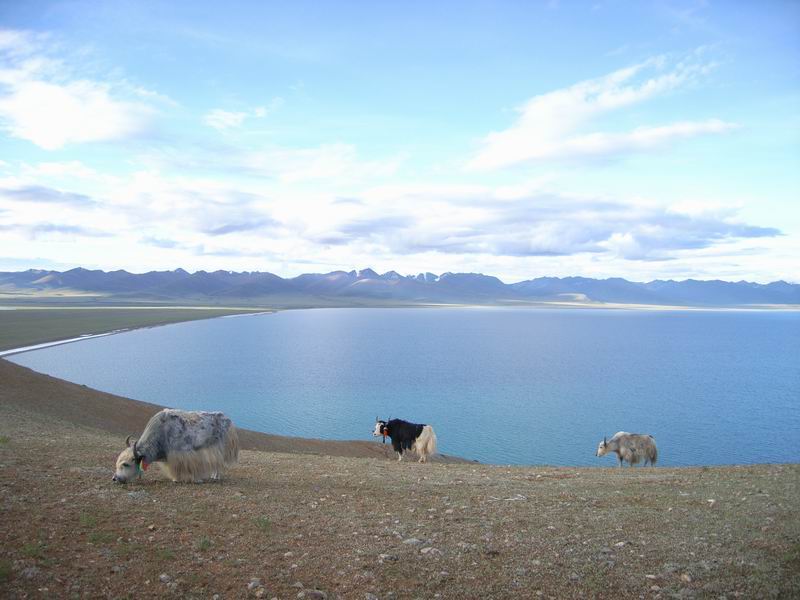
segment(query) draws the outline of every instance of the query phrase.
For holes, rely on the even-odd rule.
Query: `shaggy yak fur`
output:
[[[411,423],[400,419],[392,419],[388,421],[377,420],[373,435],[374,437],[383,436],[385,442],[386,436],[390,437],[394,449],[398,454],[398,461],[402,460],[403,451],[412,450],[419,456],[419,462],[425,463],[428,456],[437,453],[437,439],[433,428],[429,425]]]
[[[152,463],[156,463],[169,478],[176,482],[199,482],[220,477],[225,469],[237,461],[239,448],[237,431],[230,418],[219,412],[192,412],[165,408],[151,418],[139,439],[131,441],[131,435],[126,441],[126,448],[118,457],[113,481],[126,483],[140,476]]]
[[[622,466],[623,461],[627,461],[631,467],[632,466],[642,461],[645,467],[649,461],[651,466],[655,466],[658,456],[656,444],[654,439],[651,435],[639,434],[633,434],[625,432],[618,432],[609,440],[604,439],[599,445],[595,456],[601,457],[610,452],[617,453],[618,465]]]

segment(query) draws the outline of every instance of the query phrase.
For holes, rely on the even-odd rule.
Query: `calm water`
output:
[[[442,452],[493,463],[613,466],[614,457],[594,458],[598,440],[619,430],[652,433],[657,439],[662,465],[688,465],[800,461],[800,313],[756,312],[655,312],[537,309],[322,309],[194,322],[137,331],[15,355],[12,360],[36,370],[113,393],[173,407],[225,411],[242,427],[280,434],[333,439],[369,439],[376,415],[434,424]]]

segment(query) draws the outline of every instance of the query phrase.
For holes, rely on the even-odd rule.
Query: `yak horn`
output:
[[[606,445],[607,445],[607,441],[605,435],[604,438],[603,444]]]
[[[132,435],[128,435],[125,442],[126,447],[130,446],[130,441],[132,437]]]

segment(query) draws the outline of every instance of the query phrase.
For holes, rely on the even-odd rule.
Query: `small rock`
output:
[[[327,595],[324,591],[318,590],[304,590],[298,593],[297,598],[300,598],[308,600],[327,600]]]
[[[259,587],[255,593],[255,597],[259,598],[263,598],[266,594],[267,593],[264,587]]]
[[[661,591],[661,587],[657,585],[652,585],[650,588],[650,590],[656,592]]]
[[[670,574],[675,573],[678,569],[679,568],[676,564],[668,563],[664,565],[664,567],[663,572],[666,574]]]
[[[570,581],[576,582],[580,580],[582,578],[577,573],[573,572],[574,573],[571,573],[569,577]]]
[[[283,556],[287,558],[294,556],[294,553],[290,551],[288,551],[284,553]]]
[[[154,531],[156,528],[157,527],[153,524],[151,524],[146,528],[150,531]]]
[[[251,578],[250,582],[246,585],[248,590],[253,590],[262,586],[261,580],[258,578]]]
[[[414,545],[418,545],[423,543],[422,541],[416,538],[408,538],[402,542],[403,544]]]
[[[40,574],[40,568],[33,566],[25,568],[21,571],[21,575],[27,579],[32,579],[36,577],[36,576]]]
[[[432,547],[425,547],[420,550],[421,554],[433,556],[434,555],[441,554],[441,551],[436,548]]]
[[[378,596],[374,595],[376,594],[369,593],[365,593],[365,600],[379,600]]]
[[[652,574],[646,574],[645,577],[646,579],[650,579],[653,580],[657,579],[657,576]]]
[[[713,507],[715,505],[716,501],[715,499],[707,499],[707,501],[709,505],[709,507]]]
[[[398,557],[394,555],[388,554],[379,554],[379,558],[380,562],[389,561],[397,561]]]
[[[118,565],[116,565],[111,568],[111,572],[116,574],[121,572],[123,571],[123,567]]]
[[[172,579],[172,577],[165,573],[161,573],[163,574],[160,574],[159,579],[162,583],[169,583]]]
[[[445,514],[453,514],[454,512],[454,510],[450,508],[451,509],[447,509],[443,512],[445,512]]]
[[[178,583],[174,581],[173,581],[166,584],[166,587],[172,591],[174,591],[177,589],[178,585]]]
[[[304,588],[304,586],[301,582],[297,581],[291,585],[291,587],[300,589]]]
[[[619,548],[621,548],[625,546],[627,542],[621,541],[614,544],[614,547]]]
[[[212,600],[220,600],[220,596],[219,594],[215,594],[212,596]]]
[[[685,573],[680,576],[680,578],[681,580],[686,583],[691,583],[692,581],[692,576],[687,573]]]

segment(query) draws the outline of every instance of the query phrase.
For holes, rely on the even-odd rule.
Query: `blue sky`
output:
[[[37,2],[0,2],[0,269],[49,268],[260,270],[284,275],[368,267],[381,271],[481,271],[511,282],[543,275],[605,277],[800,281],[800,4],[793,2],[411,2],[395,3]]]

